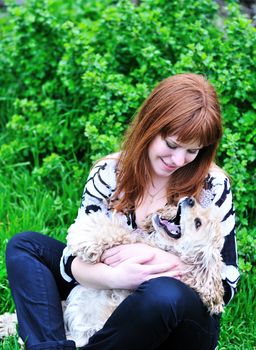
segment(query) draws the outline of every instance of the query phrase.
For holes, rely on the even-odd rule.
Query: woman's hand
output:
[[[175,255],[164,251],[158,248],[152,247],[146,244],[140,243],[135,243],[133,244],[129,244],[121,245],[111,248],[107,250],[102,254],[101,261],[103,263],[113,267],[128,259],[135,257],[142,256],[146,257],[151,255],[151,259],[148,260],[147,264],[157,264],[168,263],[171,268],[175,266],[180,265],[180,267],[184,267],[179,258]]]
[[[170,277],[179,278],[179,272],[175,268],[171,269],[168,263],[156,264],[150,264],[154,257],[149,255],[147,256],[143,256],[133,257],[123,261],[119,264],[114,267],[109,267],[112,269],[111,274],[111,279],[110,284],[111,288],[122,289],[135,289],[142,283],[150,279],[163,276]]]
[[[101,257],[101,261],[105,264],[113,267],[128,259],[138,257],[138,256],[151,257],[150,259],[152,259],[154,254],[154,248],[153,248],[148,245],[141,243],[136,243],[134,244],[125,244],[113,247],[113,248],[108,249],[103,253]]]
[[[138,274],[137,278],[142,282],[148,279],[156,277],[165,276],[174,277],[180,279],[185,269],[185,265],[181,262],[180,258],[175,255],[157,248],[152,247],[146,244],[140,243],[136,243],[134,244],[130,244],[117,246],[109,249],[104,252],[101,258],[101,262],[112,267],[129,269],[131,262],[142,266],[136,266],[137,271],[138,269]],[[152,270],[150,270],[150,267],[154,266]],[[126,272],[128,271],[124,272],[124,276],[128,273]],[[140,271],[144,275],[142,276],[140,275]],[[132,269],[127,272],[132,272]],[[133,275],[132,280],[135,278]],[[133,274],[135,271],[133,268]]]

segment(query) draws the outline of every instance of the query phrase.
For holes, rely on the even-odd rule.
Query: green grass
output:
[[[19,350],[20,348],[18,341],[16,337],[7,337],[9,338],[5,338],[0,345],[0,349],[3,350]]]
[[[256,306],[256,275],[252,273],[242,275],[239,285],[238,292],[232,302],[226,308],[222,318],[221,332],[218,350],[256,350],[256,312],[255,314]]]
[[[4,259],[4,254],[7,241],[14,233],[26,230],[33,230],[45,233],[64,241],[67,228],[75,217],[80,202],[80,198],[86,177],[87,169],[81,178],[73,178],[71,174],[66,174],[62,176],[61,181],[56,184],[37,180],[27,172],[18,167],[0,172],[0,291],[0,313],[14,310],[14,306],[12,300],[10,291],[6,277],[6,273]],[[222,319],[221,332],[218,350],[256,350],[256,335],[255,323],[256,297],[255,293],[256,277],[252,271],[243,274],[239,285],[239,291],[232,302],[226,309]],[[19,349],[17,337],[10,337],[3,340],[0,344],[0,349],[11,350]]]

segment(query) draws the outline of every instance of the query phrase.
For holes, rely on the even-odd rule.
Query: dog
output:
[[[221,230],[220,215],[216,206],[204,208],[193,198],[185,198],[179,202],[177,210],[172,207],[167,207],[160,213],[153,214],[150,221],[145,222],[144,229],[130,230],[124,222],[124,217],[115,212],[111,218],[99,211],[79,219],[68,229],[67,244],[73,255],[80,257],[83,261],[94,264],[100,262],[101,256],[106,249],[122,244],[142,242],[175,254],[180,257],[186,268],[182,277],[182,281],[198,292],[199,296],[211,315],[221,313],[223,309],[223,296],[224,292],[221,275],[222,265],[221,251],[224,243],[224,238]],[[108,318],[116,308],[132,291],[128,290],[100,290],[78,285],[71,292],[66,301],[64,311],[64,320],[67,338],[74,340],[78,347],[84,346],[95,332],[102,328]]]

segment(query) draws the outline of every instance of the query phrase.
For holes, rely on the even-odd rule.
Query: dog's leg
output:
[[[209,311],[211,315],[216,314],[222,313],[224,310],[224,302],[223,300],[224,290],[221,278],[213,278],[209,284],[207,285],[209,286],[207,290],[203,288],[201,289],[200,294],[201,298],[206,306],[207,306]]]
[[[131,234],[131,230],[124,226],[124,224],[117,215],[110,218],[106,217],[103,213],[95,213],[84,217],[73,224],[69,229],[67,239],[67,244],[73,255],[79,256],[82,259],[87,262],[94,263],[99,262],[102,254],[107,249],[122,244],[133,243],[137,240]]]

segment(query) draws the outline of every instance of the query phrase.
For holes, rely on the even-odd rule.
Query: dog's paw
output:
[[[214,304],[216,305],[212,305],[209,307],[209,311],[211,315],[218,314],[219,314],[223,313],[224,309],[223,304]]]
[[[1,339],[8,336],[12,336],[16,334],[16,332],[17,318],[16,313],[11,314],[7,312],[1,315],[0,316],[0,339]]]
[[[211,315],[218,314],[222,313],[224,310],[224,303],[223,298],[218,296],[219,295],[215,295],[211,297],[207,296],[201,294],[200,296],[203,302],[208,309],[208,310]]]

